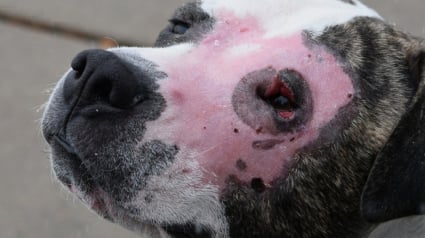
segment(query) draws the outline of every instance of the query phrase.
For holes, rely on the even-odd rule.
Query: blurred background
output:
[[[51,89],[68,67],[74,55],[86,48],[98,47],[97,37],[102,36],[112,37],[122,44],[134,44],[140,46],[151,46],[160,29],[165,26],[175,7],[187,1],[181,0],[20,0],[0,0],[0,74],[0,150],[0,238],[22,238],[26,237],[39,238],[81,238],[119,237],[126,238],[137,237],[132,233],[99,218],[84,207],[57,184],[51,175],[46,145],[42,139],[39,128],[40,108],[48,98],[47,90]],[[377,10],[392,24],[415,35],[425,37],[425,0],[365,0],[364,2]],[[376,232],[387,238],[384,231]],[[69,30],[65,35],[61,28]],[[49,27],[57,30],[46,31]]]

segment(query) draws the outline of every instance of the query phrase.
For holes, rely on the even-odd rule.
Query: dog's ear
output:
[[[424,89],[425,73],[425,50],[422,50],[414,54],[409,58],[410,70],[410,83],[416,87],[417,91],[407,112],[402,118],[390,137],[387,143],[377,157],[366,184],[364,188],[361,200],[361,211],[364,219],[370,222],[382,222],[407,216],[425,214],[425,93]]]

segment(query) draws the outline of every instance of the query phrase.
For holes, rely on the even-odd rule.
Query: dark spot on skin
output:
[[[290,143],[291,142],[295,141],[295,137],[294,137],[290,139]]]
[[[238,177],[234,174],[230,174],[225,180],[225,182],[229,187],[233,186],[237,184],[240,184],[241,182]]]
[[[206,128],[208,127],[203,127],[204,130],[208,129]]]
[[[258,134],[262,133],[263,127],[258,127],[256,130],[257,135]]]
[[[348,94],[348,98],[352,98],[353,96],[353,94]]]
[[[247,166],[245,162],[241,159],[239,159],[236,163],[236,167],[241,171],[242,171],[246,170]]]
[[[234,133],[239,133],[239,131],[236,127],[234,130]]]
[[[268,150],[272,149],[278,144],[284,143],[284,140],[276,140],[270,139],[272,140],[255,141],[252,144],[253,149],[260,150]]]
[[[266,184],[265,186],[264,181],[260,178],[255,178],[251,180],[251,187],[255,192],[260,193],[264,192],[266,189]]]
[[[182,172],[183,174],[187,174],[191,173],[191,170],[189,169],[183,169]]]

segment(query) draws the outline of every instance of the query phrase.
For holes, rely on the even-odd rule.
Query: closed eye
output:
[[[182,35],[186,33],[189,29],[192,26],[188,23],[177,19],[172,19],[168,21],[172,24],[170,30],[173,34]]]

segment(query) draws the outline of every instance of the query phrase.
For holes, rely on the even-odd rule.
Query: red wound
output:
[[[278,112],[279,116],[281,116],[283,118],[288,120],[293,118],[295,114],[293,111],[280,111]]]

